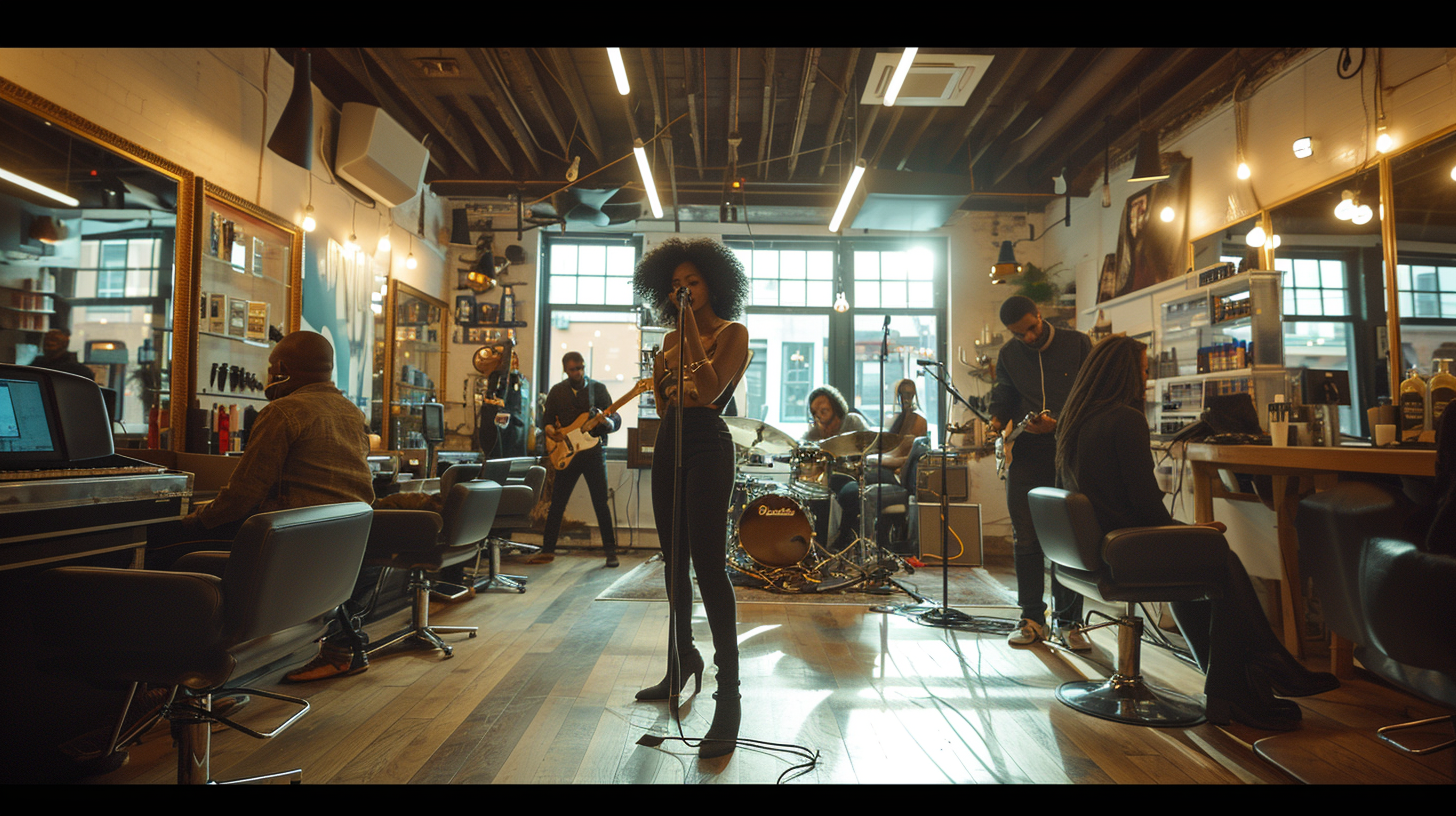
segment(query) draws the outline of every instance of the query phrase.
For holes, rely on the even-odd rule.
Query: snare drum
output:
[[[739,519],[735,533],[736,543],[755,560],[767,566],[787,567],[800,563],[809,553],[814,532],[814,516],[801,501],[788,493],[775,491],[763,494],[747,503]]]
[[[802,444],[789,459],[792,483],[799,490],[812,498],[827,497],[830,493],[830,474],[833,457],[828,453],[811,444]]]

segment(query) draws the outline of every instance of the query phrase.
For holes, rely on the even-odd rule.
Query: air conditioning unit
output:
[[[397,207],[410,200],[418,193],[429,158],[429,150],[380,108],[360,103],[348,102],[343,105],[335,161],[335,171],[337,175],[389,207]]]
[[[904,107],[920,106],[945,107],[964,106],[994,58],[990,55],[917,53],[897,97],[896,105]],[[883,105],[884,95],[901,56],[899,52],[888,51],[877,53],[861,101],[863,105]]]

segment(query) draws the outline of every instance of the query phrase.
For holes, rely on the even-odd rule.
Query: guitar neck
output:
[[[640,381],[629,391],[596,416],[584,423],[582,427],[583,431],[593,428],[606,417],[615,414],[622,407],[650,388],[652,383],[652,379],[645,379]]]

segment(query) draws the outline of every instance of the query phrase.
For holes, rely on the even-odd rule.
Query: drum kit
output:
[[[818,592],[867,584],[870,591],[883,587],[897,570],[913,571],[905,562],[861,534],[840,551],[830,551],[831,542],[838,540],[838,508],[830,477],[840,473],[859,482],[863,493],[863,472],[868,455],[877,449],[892,450],[903,440],[899,435],[869,431],[848,432],[817,442],[800,442],[783,431],[761,421],[744,417],[723,417],[736,448],[734,489],[731,505],[728,565],[736,572],[762,583],[764,587],[783,592]]]

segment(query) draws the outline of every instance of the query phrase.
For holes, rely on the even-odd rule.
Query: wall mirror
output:
[[[1230,225],[1221,230],[1198,239],[1192,242],[1192,270],[1202,270],[1209,266],[1224,262],[1234,263],[1237,268],[1254,248],[1247,243],[1248,233],[1259,225],[1259,215],[1255,214],[1235,224]]]
[[[1369,436],[1364,406],[1374,405],[1378,396],[1390,394],[1385,337],[1387,319],[1383,296],[1384,266],[1382,251],[1379,170],[1375,166],[1341,179],[1270,210],[1272,233],[1279,238],[1273,252],[1274,268],[1282,273],[1285,367],[1350,371],[1352,405],[1340,408],[1341,432],[1355,436]]]
[[[1456,359],[1456,175],[1456,132],[1401,154],[1390,161],[1397,257],[1395,271],[1400,353],[1399,377],[1403,379],[1412,367],[1428,378],[1432,375],[1434,358]]]
[[[178,291],[178,259],[190,257],[190,228],[177,229],[188,220],[193,196],[191,174],[129,142],[13,84],[0,80],[0,207],[0,361],[25,364],[70,359],[116,395],[112,406],[115,431],[145,442],[151,409],[158,409],[160,425],[173,424],[166,417],[172,400],[176,302],[189,303],[187,293]],[[69,340],[57,334],[51,330],[69,331]]]

